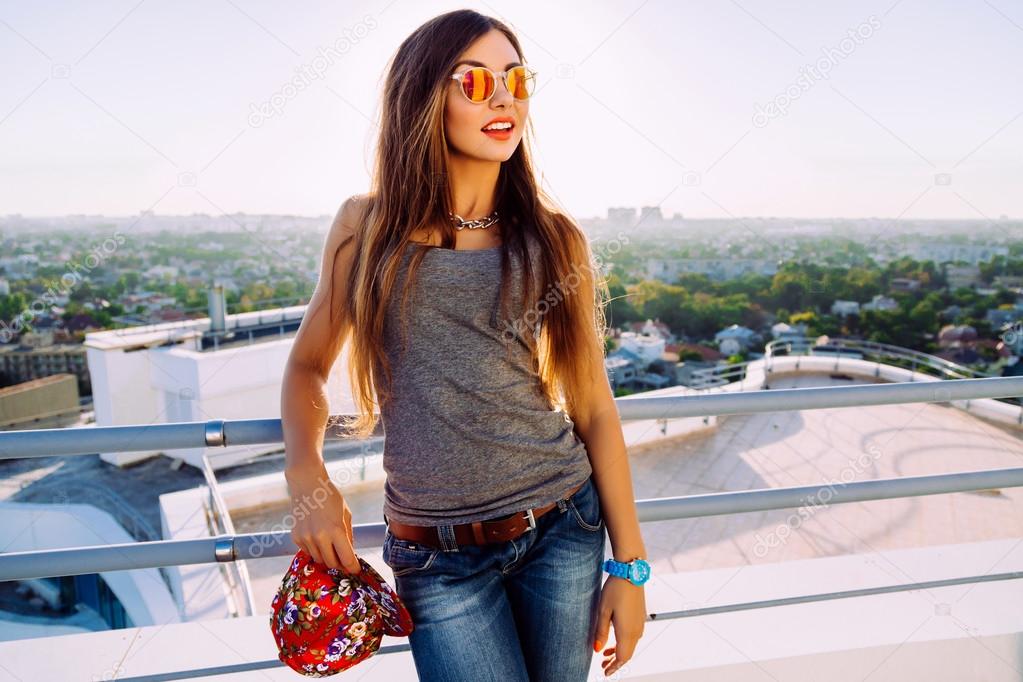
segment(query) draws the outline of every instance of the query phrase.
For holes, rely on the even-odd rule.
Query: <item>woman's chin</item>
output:
[[[481,162],[504,162],[511,158],[514,152],[514,147],[507,150],[484,150],[480,149],[474,150],[470,153],[455,149],[452,149],[452,154],[466,160]]]

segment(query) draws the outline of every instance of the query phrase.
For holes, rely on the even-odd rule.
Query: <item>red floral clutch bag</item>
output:
[[[297,672],[309,677],[326,677],[345,670],[370,657],[378,650],[383,634],[401,638],[411,633],[414,627],[410,615],[395,592],[373,567],[360,557],[361,573],[356,575],[315,562],[307,552],[300,550],[295,556],[272,602],[270,626],[279,651],[279,659]]]

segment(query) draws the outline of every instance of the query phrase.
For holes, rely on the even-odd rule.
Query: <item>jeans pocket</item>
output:
[[[396,537],[391,531],[387,528],[382,551],[383,561],[392,570],[392,574],[396,577],[427,570],[434,562],[441,550],[437,548]]]
[[[603,530],[604,523],[597,490],[591,478],[589,478],[578,491],[568,498],[568,503],[577,524],[585,530],[593,532]]]

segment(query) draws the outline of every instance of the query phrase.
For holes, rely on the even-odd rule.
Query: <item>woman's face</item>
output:
[[[529,107],[529,100],[516,100],[506,87],[503,79],[498,77],[494,94],[488,101],[479,103],[470,102],[462,93],[460,83],[453,79],[449,79],[446,95],[445,114],[445,134],[453,153],[476,159],[502,162],[510,158],[520,141]],[[471,66],[484,65],[496,74],[521,63],[513,46],[503,33],[494,29],[478,39],[462,54],[451,74],[459,72]],[[506,139],[486,134],[483,129],[495,119],[508,119],[513,125]],[[469,65],[462,60],[479,63]]]

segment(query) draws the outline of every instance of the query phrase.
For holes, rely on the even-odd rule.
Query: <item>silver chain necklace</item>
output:
[[[456,230],[469,229],[485,229],[496,223],[499,219],[496,209],[489,215],[480,219],[467,220],[456,214],[448,213],[454,224]]]

